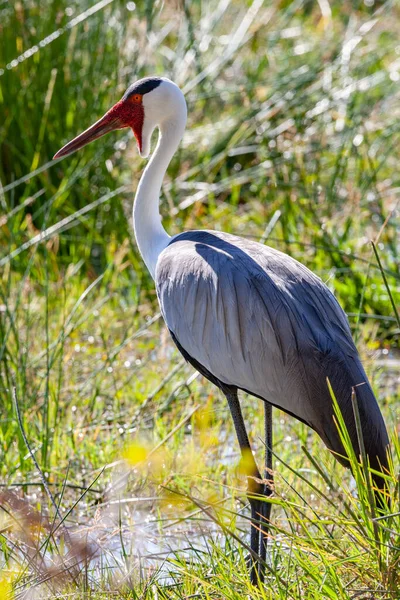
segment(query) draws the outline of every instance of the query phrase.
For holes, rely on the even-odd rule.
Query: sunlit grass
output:
[[[395,598],[399,593],[399,449],[398,434],[399,386],[397,307],[399,303],[399,82],[398,7],[389,3],[370,7],[363,3],[224,1],[170,3],[103,1],[34,0],[0,4],[0,207],[0,470],[2,518],[0,522],[0,599],[12,583],[17,598],[31,588],[54,598],[218,598]],[[55,151],[109,109],[133,79],[156,73],[171,76],[186,93],[189,111],[188,131],[164,181],[161,209],[168,229],[218,228],[263,241],[301,260],[327,282],[345,308],[392,436],[394,467],[390,480],[392,517],[372,519],[361,469],[354,480],[333,459],[310,429],[275,410],[275,488],[267,586],[259,591],[250,586],[246,568],[248,518],[243,470],[224,398],[180,359],[160,318],[153,284],[138,254],[129,224],[133,192],[143,167],[130,136],[120,131],[60,162],[50,162]],[[144,538],[162,540],[177,526],[184,540],[175,555],[161,552],[150,564],[138,556]],[[259,459],[262,455],[260,402],[243,396],[244,411]],[[135,529],[145,517],[151,520],[147,529]]]

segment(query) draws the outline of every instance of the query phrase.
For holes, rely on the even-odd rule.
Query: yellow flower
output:
[[[3,576],[0,576],[0,599],[3,600],[11,600],[14,598],[14,594],[13,589],[11,582],[7,576],[6,578],[3,574]]]
[[[126,462],[131,466],[135,466],[145,461],[148,456],[149,452],[147,448],[143,445],[135,442],[125,448],[122,455]]]
[[[251,476],[255,476],[255,464],[254,457],[250,449],[244,449],[243,453],[238,466],[238,470],[241,475]]]

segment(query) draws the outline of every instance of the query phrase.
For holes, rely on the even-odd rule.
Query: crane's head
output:
[[[85,131],[68,143],[55,154],[54,159],[71,154],[85,145],[114,130],[131,127],[136,139],[139,153],[143,157],[147,157],[150,152],[150,141],[153,130],[158,126],[162,127],[163,123],[170,121],[178,114],[186,120],[186,104],[182,93],[176,84],[166,78],[152,77],[147,77],[136,82],[127,89],[121,100],[114,105],[105,115]]]

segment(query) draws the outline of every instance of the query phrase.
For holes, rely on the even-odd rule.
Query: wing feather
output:
[[[332,404],[325,378],[330,379],[342,410],[351,423],[351,387],[362,384],[358,389],[365,422],[370,424],[368,434],[375,440],[377,447],[387,441],[387,433],[378,407],[352,339],[346,316],[333,295],[317,276],[289,256],[263,245],[219,232],[195,231],[177,235],[159,257],[156,270],[157,294],[165,321],[184,350],[221,382],[243,389],[293,414],[314,428],[330,448],[340,452],[341,446],[332,417]]]

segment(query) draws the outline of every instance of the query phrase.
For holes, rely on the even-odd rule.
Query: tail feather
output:
[[[362,431],[362,440],[368,459],[370,468],[380,473],[388,473],[389,465],[389,440],[385,424],[378,404],[361,363],[358,358],[350,363],[347,359],[340,364],[336,361],[328,371],[328,377],[343,417],[355,454],[359,457],[361,453],[352,401],[352,391],[355,390]],[[329,427],[325,425],[324,430],[327,435],[321,435],[328,447],[336,453],[342,456],[346,454],[336,425]],[[385,478],[381,475],[372,473],[372,479],[375,491],[377,505],[382,507],[382,494],[388,493]],[[349,460],[339,458],[340,462],[349,467]]]

